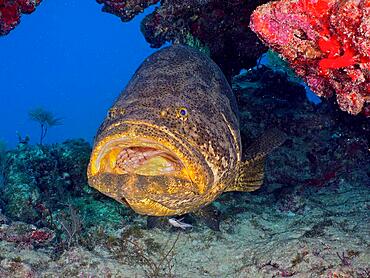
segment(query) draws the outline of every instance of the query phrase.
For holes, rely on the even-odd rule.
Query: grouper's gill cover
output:
[[[89,184],[103,193],[123,203],[127,204],[138,213],[158,216],[183,214],[195,210],[210,203],[225,190],[239,190],[250,191],[250,188],[241,188],[236,182],[252,181],[252,188],[256,189],[262,182],[263,172],[258,154],[253,155],[248,165],[241,161],[241,147],[236,102],[230,87],[220,69],[210,58],[191,48],[183,46],[171,46],[158,51],[146,59],[136,72],[109,112],[97,134],[88,170]],[[239,173],[246,166],[250,168],[253,176]]]

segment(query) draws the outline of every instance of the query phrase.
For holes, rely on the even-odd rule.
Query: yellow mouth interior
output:
[[[99,172],[106,172],[116,174],[121,174],[130,173],[147,176],[168,175],[173,175],[178,176],[184,168],[180,160],[168,151],[158,147],[152,146],[127,146],[119,144],[115,146],[107,146],[98,162],[99,166],[98,165]]]
[[[157,156],[147,160],[141,166],[137,167],[135,173],[141,175],[149,175],[153,176],[168,173],[170,173],[174,170],[169,170],[167,169],[171,169],[172,162],[161,156]]]
[[[158,175],[169,174],[176,171],[180,169],[180,162],[171,154],[166,151],[159,149],[151,147],[130,147],[122,149],[118,156],[116,158],[116,168],[120,168],[123,172],[139,174],[140,175],[148,175],[153,176]]]

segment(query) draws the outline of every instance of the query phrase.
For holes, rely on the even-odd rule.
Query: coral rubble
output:
[[[0,0],[0,35],[6,35],[20,23],[20,18],[22,14],[30,14],[35,11],[36,7],[39,5],[42,0]]]
[[[318,96],[329,97],[335,93],[340,109],[354,115],[362,113],[370,117],[370,0],[349,0],[345,1],[337,0],[281,0],[271,2],[257,8],[251,16],[251,27],[268,46],[282,55],[290,64],[297,74],[305,80],[309,86]]]
[[[240,69],[254,66],[258,58],[267,48],[259,41],[257,37],[248,27],[250,15],[257,6],[267,2],[269,0],[247,1],[195,0],[180,1],[176,0],[169,0],[165,1],[161,1],[161,5],[143,19],[141,29],[146,39],[152,46],[157,48],[161,46],[166,42],[175,42],[186,43],[194,38],[199,40],[208,47],[211,57],[221,68],[227,77],[231,78],[231,76],[239,73]],[[120,16],[123,21],[129,20],[135,15],[151,4],[159,1],[118,0],[120,1],[98,0],[96,2],[105,4],[103,10],[114,14]]]

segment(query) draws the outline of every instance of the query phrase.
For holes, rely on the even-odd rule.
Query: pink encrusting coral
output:
[[[6,35],[20,23],[21,14],[29,14],[33,12],[42,0],[0,0],[0,35]]]
[[[365,116],[369,117],[370,101],[370,0],[281,0],[268,3],[257,8],[251,16],[251,29],[270,47],[287,60],[296,73],[306,81],[308,85],[318,96],[329,97],[335,94],[340,109],[355,115],[362,112]]]

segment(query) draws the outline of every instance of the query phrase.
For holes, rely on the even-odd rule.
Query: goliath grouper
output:
[[[136,72],[109,112],[97,134],[88,169],[88,179],[91,186],[120,202],[127,204],[138,213],[155,216],[164,216],[179,215],[198,210],[210,203],[225,191],[253,191],[259,188],[263,181],[263,167],[265,155],[284,142],[284,135],[278,132],[268,132],[245,151],[245,158],[242,162],[241,142],[239,129],[238,114],[235,98],[227,81],[218,66],[207,56],[189,47],[177,45],[161,49],[146,59]]]

